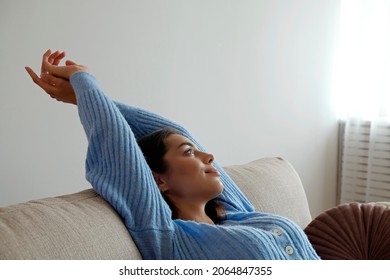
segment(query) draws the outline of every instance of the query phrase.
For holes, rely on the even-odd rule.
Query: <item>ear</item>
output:
[[[155,172],[153,172],[153,176],[156,183],[159,189],[162,193],[166,192],[169,188],[165,178],[164,177],[164,176]]]

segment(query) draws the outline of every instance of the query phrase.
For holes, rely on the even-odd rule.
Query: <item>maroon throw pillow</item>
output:
[[[317,253],[322,259],[327,260],[390,260],[390,208],[385,206],[371,203],[347,203],[330,209],[322,213],[313,220],[304,230]]]

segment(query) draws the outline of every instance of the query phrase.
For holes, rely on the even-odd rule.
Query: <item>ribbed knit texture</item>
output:
[[[293,222],[283,217],[264,213],[255,212],[251,204],[219,164],[214,161],[214,166],[220,171],[224,190],[218,198],[228,214],[226,220],[217,225],[212,225],[171,218],[171,211],[161,195],[136,140],[156,130],[167,126],[175,128],[184,136],[191,140],[200,150],[204,151],[201,145],[182,127],[153,113],[110,100],[104,93],[93,76],[84,72],[76,72],[70,79],[77,96],[79,115],[88,139],[88,150],[86,160],[86,177],[96,191],[113,206],[123,219],[125,224],[144,259],[319,259],[302,230]]]

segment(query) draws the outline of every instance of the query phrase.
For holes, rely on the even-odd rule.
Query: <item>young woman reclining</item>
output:
[[[88,71],[86,67],[67,60],[64,66],[58,66],[66,53],[57,51],[53,53],[49,50],[43,56],[40,77],[31,68],[25,67],[33,81],[52,97],[60,101],[77,105],[80,118],[88,139],[88,151],[86,159],[86,177],[96,192],[111,204],[123,219],[126,226],[144,259],[315,259],[319,258],[302,230],[293,222],[283,217],[266,213],[256,212],[251,204],[228,175],[214,159],[213,155],[205,151],[186,129],[162,117],[144,110],[113,101],[105,95],[95,78]]]

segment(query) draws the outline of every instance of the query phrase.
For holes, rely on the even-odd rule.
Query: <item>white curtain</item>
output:
[[[341,138],[341,149],[339,195],[339,203],[354,201],[366,202],[371,201],[390,200],[390,0],[341,0],[340,23],[339,39],[336,58],[334,91],[338,114],[342,121]]]

